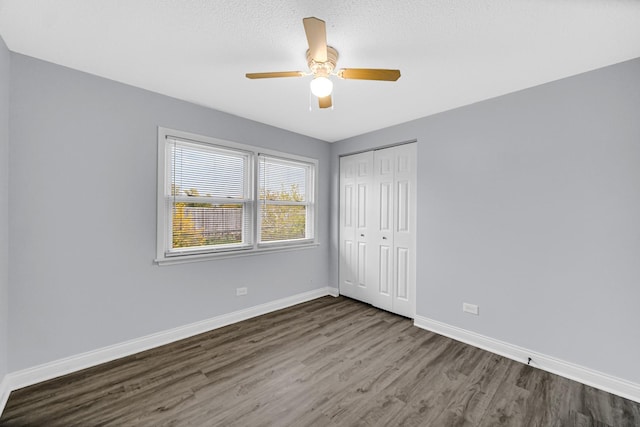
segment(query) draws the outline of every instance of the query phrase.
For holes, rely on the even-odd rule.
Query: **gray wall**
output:
[[[418,314],[640,383],[636,362],[640,357],[640,343],[635,339],[640,313],[635,306],[640,298],[640,170],[640,60],[632,61],[336,143],[333,145],[12,53],[11,58],[11,132],[9,181],[13,184],[9,199],[9,370],[17,370],[331,284],[337,285],[337,155],[416,138],[418,142]],[[155,266],[156,129],[158,125],[317,158],[320,162],[320,248],[310,250],[163,267]],[[4,46],[0,47],[0,113],[7,111],[8,54]],[[0,161],[7,165],[7,120],[0,124]],[[480,304],[480,317],[462,314],[461,302]],[[7,209],[0,210],[0,241],[7,242]],[[0,206],[6,207],[7,177],[0,175]],[[249,286],[248,297],[235,298],[234,287]],[[7,271],[6,248],[0,247],[0,266]],[[0,291],[6,292],[6,274],[0,277]]]
[[[332,144],[332,283],[337,283],[337,223],[338,155],[416,138],[418,142],[418,179],[417,314],[613,375],[640,384],[640,342],[637,338],[640,322],[640,176],[640,59],[638,59]],[[479,317],[461,312],[463,301],[480,305]]]
[[[12,54],[10,177],[12,188],[9,198],[10,249],[9,368],[13,371],[256,305],[329,285],[328,268],[330,144],[17,54]],[[153,264],[156,245],[156,203],[157,125],[311,157],[319,160],[320,247],[314,249],[161,267]],[[248,286],[249,295],[239,298],[234,293],[237,286]]]
[[[8,207],[9,163],[8,159],[9,145],[9,109],[10,65],[10,54],[2,38],[0,36],[0,382],[8,370],[8,348],[8,281],[9,277],[8,268],[8,237],[9,232],[8,225]]]

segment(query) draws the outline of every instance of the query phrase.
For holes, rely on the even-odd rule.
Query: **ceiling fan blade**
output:
[[[300,71],[288,71],[284,72],[277,72],[255,73],[246,73],[246,77],[250,79],[270,78],[291,77],[301,77],[305,75],[305,73]]]
[[[330,108],[332,105],[332,100],[331,95],[329,95],[325,97],[320,97],[318,98],[319,102],[319,108]]]
[[[308,42],[310,54],[311,58],[317,62],[327,62],[327,56],[326,25],[324,21],[314,17],[303,18],[303,22]]]
[[[346,68],[338,71],[338,76],[345,79],[377,80],[386,81],[397,81],[400,77],[400,70],[388,69],[378,69],[356,68]]]

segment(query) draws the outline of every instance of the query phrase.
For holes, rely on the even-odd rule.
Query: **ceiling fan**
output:
[[[338,56],[337,49],[327,45],[326,36],[326,26],[325,21],[314,17],[303,18],[303,23],[309,47],[306,53],[307,62],[310,72],[294,71],[255,73],[247,73],[246,78],[253,79],[288,77],[300,77],[310,75],[314,76],[310,85],[312,94],[317,95],[320,108],[328,108],[332,106],[331,94],[333,89],[333,83],[328,76],[337,76],[344,79],[395,81],[400,78],[400,71],[393,69],[345,68],[335,71]]]

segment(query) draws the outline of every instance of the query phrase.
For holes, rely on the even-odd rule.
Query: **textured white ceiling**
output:
[[[328,141],[335,141],[640,56],[640,0],[439,0],[285,1],[143,0],[0,0],[0,32],[10,50]],[[305,53],[307,46],[301,18],[313,15],[327,21],[328,43],[339,51],[338,67],[400,68],[402,76],[397,83],[335,80],[333,111],[309,111],[309,77],[250,81],[243,76],[247,72],[306,70]]]

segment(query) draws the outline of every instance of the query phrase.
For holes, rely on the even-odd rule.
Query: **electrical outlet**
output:
[[[463,303],[463,311],[471,314],[478,315],[479,315],[479,309],[478,305],[471,304],[467,303]]]
[[[236,296],[242,296],[247,295],[248,291],[246,287],[239,287],[241,288],[236,288]]]

